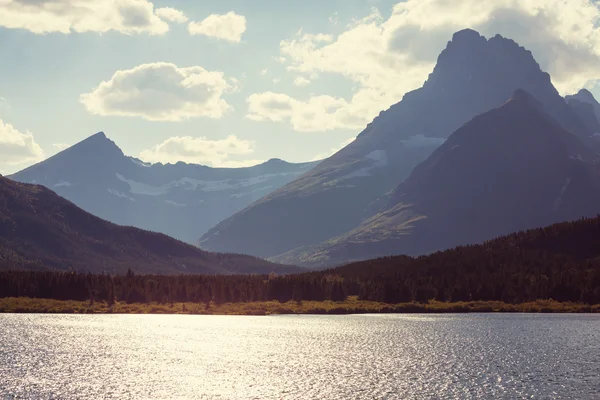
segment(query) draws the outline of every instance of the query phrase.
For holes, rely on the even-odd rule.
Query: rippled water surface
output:
[[[469,315],[386,315],[246,317],[224,316],[141,316],[0,315],[0,399],[342,399],[479,398],[600,399],[600,317],[592,315],[554,315],[473,314]]]

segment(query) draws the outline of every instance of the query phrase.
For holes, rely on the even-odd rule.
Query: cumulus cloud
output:
[[[152,121],[178,121],[198,117],[220,118],[232,107],[222,98],[223,94],[237,90],[236,79],[227,79],[222,72],[208,71],[199,66],[180,68],[170,63],[151,63],[140,65],[132,69],[117,71],[110,80],[101,83],[89,93],[80,95],[80,101],[90,113],[105,116],[133,116]]]
[[[514,40],[531,50],[543,69],[549,72],[557,89],[562,93],[576,92],[580,87],[591,87],[600,77],[600,4],[585,0],[501,0],[494,1],[464,0],[408,0],[394,5],[391,16],[385,20],[376,9],[366,17],[352,22],[345,31],[335,37],[324,33],[306,33],[299,31],[295,36],[280,43],[280,54],[277,58],[291,73],[312,74],[324,72],[338,74],[348,79],[354,86],[355,91],[350,99],[329,98],[338,105],[335,115],[353,115],[354,119],[350,124],[337,118],[336,127],[353,129],[358,126],[363,127],[382,110],[399,101],[406,92],[421,86],[433,68],[438,55],[454,32],[469,27],[489,37],[498,33]],[[280,109],[270,109],[265,101],[254,107],[249,114],[250,118],[291,122],[294,129],[312,124],[308,121],[300,121],[298,109],[310,108],[318,114],[306,113],[307,117],[322,120],[332,113],[324,110],[319,112],[316,106],[325,97],[317,95],[300,100],[289,97],[285,100],[296,112],[290,113],[284,118]],[[287,95],[265,92],[250,96],[253,101]],[[333,129],[330,123],[319,130]]]
[[[306,86],[310,84],[310,80],[302,76],[297,76],[294,80],[293,84],[296,86],[301,87]]]
[[[156,14],[153,3],[147,0],[0,0],[0,26],[13,29],[25,29],[38,34],[58,32],[67,34],[73,32],[100,32],[115,31],[127,34],[147,33],[153,35],[163,34],[169,30],[169,25]]]
[[[230,156],[236,156],[252,154],[254,152],[255,142],[241,139],[234,135],[229,135],[226,139],[210,140],[205,137],[195,138],[187,136],[183,137],[175,136],[168,139],[152,148],[145,150],[140,153],[139,158],[148,162],[174,163],[181,161],[188,163],[210,165],[214,167],[225,167],[253,165],[261,161],[255,160],[231,160]]]
[[[221,15],[217,14],[212,14],[200,22],[191,22],[188,26],[189,33],[193,35],[203,35],[233,42],[240,42],[242,36],[246,29],[246,20],[245,16],[239,15],[234,12],[229,12],[226,14]]]
[[[294,130],[304,132],[326,131],[336,129],[358,129],[364,126],[364,116],[360,115],[363,111],[356,108],[344,99],[333,97],[328,95],[314,96],[305,101],[295,99],[287,94],[267,92],[253,94],[248,97],[248,112],[246,117],[252,120],[261,121],[289,122]]]
[[[184,23],[188,21],[188,19],[182,11],[169,7],[162,8],[156,9],[155,14],[162,19],[175,23]]]
[[[11,125],[0,120],[0,164],[11,166],[41,161],[44,157],[44,153],[41,147],[36,143],[32,134],[28,132],[22,133]]]

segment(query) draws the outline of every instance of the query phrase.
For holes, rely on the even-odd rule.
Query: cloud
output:
[[[41,147],[36,143],[32,134],[28,132],[22,133],[11,125],[0,120],[0,159],[2,164],[11,166],[41,161],[44,157],[44,153]]]
[[[355,136],[350,138],[344,141],[338,146],[332,148],[327,152],[319,153],[309,161],[318,161],[323,160],[331,156],[336,153],[340,150],[347,146],[355,140]]]
[[[229,12],[226,14],[221,15],[217,14],[212,14],[200,22],[191,22],[188,26],[189,33],[193,35],[203,35],[233,42],[240,42],[242,36],[246,29],[246,20],[245,16],[239,15],[234,12]]]
[[[253,141],[240,139],[234,135],[229,135],[226,139],[211,140],[204,137],[194,138],[188,136],[184,137],[175,136],[168,139],[150,149],[145,150],[140,153],[139,158],[148,162],[175,163],[179,161],[190,163],[208,165],[215,167],[223,167],[240,166],[253,165],[260,162],[256,160],[230,160],[230,156],[248,155],[254,153],[255,142]]]
[[[155,14],[159,17],[165,20],[175,23],[184,23],[188,21],[188,19],[182,11],[169,7],[160,8],[156,9]]]
[[[311,97],[307,100],[298,100],[288,95],[269,91],[250,95],[247,100],[248,104],[248,112],[246,117],[252,120],[259,121],[289,122],[294,130],[304,132],[326,131],[337,129],[358,129],[363,127],[364,116],[356,114],[363,111],[356,109],[344,99],[325,95]]]
[[[169,25],[158,16],[154,9],[153,3],[147,0],[0,0],[0,26],[12,29],[25,29],[37,34],[43,34],[57,32],[68,34],[72,32],[100,32],[115,31],[126,34],[132,34],[147,33],[153,35],[165,34],[169,29]]]
[[[331,24],[336,26],[339,21],[339,16],[338,12],[334,12],[328,19]]]
[[[180,68],[170,63],[151,63],[140,65],[132,69],[117,71],[110,80],[101,83],[89,93],[80,95],[80,101],[90,113],[105,116],[133,116],[152,121],[178,121],[198,117],[220,118],[232,107],[222,98],[223,94],[237,90],[236,79],[226,79],[222,72],[210,72],[199,66]]]
[[[353,115],[352,124],[338,118],[337,127],[351,129],[362,128],[382,110],[399,101],[405,93],[421,86],[434,66],[438,55],[454,32],[469,27],[489,37],[498,33],[512,39],[531,50],[543,69],[550,73],[554,84],[561,93],[572,93],[583,87],[591,87],[600,77],[600,4],[584,0],[501,0],[493,1],[465,0],[408,0],[395,5],[389,18],[385,19],[376,9],[365,17],[351,22],[345,31],[336,36],[322,33],[306,33],[299,31],[295,36],[280,43],[280,54],[275,58],[291,72],[302,74],[334,73],[344,77],[355,87],[351,98],[331,98],[338,106],[335,115]],[[290,121],[295,128],[313,125],[299,116],[283,118],[280,112],[263,107],[258,112],[256,108],[248,117],[255,119]],[[295,104],[294,110],[318,103],[322,97],[318,95],[303,99],[288,98],[286,103]],[[307,113],[306,117],[324,120],[330,112],[320,111],[310,106],[316,114]],[[285,94],[266,92],[253,95],[253,100]],[[320,130],[333,129],[329,123]]]
[[[306,86],[310,84],[310,80],[302,76],[297,76],[294,81],[293,84],[296,86],[301,87]]]

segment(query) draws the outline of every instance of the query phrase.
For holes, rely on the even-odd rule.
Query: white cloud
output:
[[[41,161],[44,157],[44,153],[41,147],[36,143],[32,134],[28,132],[22,133],[11,125],[0,120],[0,164],[11,166]]]
[[[265,68],[260,71],[260,75],[263,76],[267,74],[268,70],[268,68]]]
[[[115,31],[128,34],[148,33],[152,35],[163,34],[169,30],[169,25],[155,13],[153,3],[147,0],[0,0],[0,26],[13,29],[25,29],[38,34],[59,32],[67,34],[73,32],[100,32]]]
[[[310,80],[302,76],[297,76],[294,81],[293,84],[296,86],[301,87],[306,86],[310,84]]]
[[[246,117],[252,120],[261,121],[290,122],[294,130],[305,132],[326,131],[336,129],[359,129],[364,126],[364,116],[359,114],[364,111],[355,108],[354,105],[341,98],[336,98],[328,95],[314,96],[305,101],[295,99],[288,95],[269,91],[250,95],[248,99],[248,112]]]
[[[318,161],[323,160],[331,156],[354,141],[356,137],[352,137],[344,141],[338,146],[332,148],[327,152],[319,153],[309,161]]]
[[[156,9],[155,14],[159,17],[165,20],[175,23],[184,23],[188,21],[188,19],[182,11],[169,7],[160,8]]]
[[[261,164],[267,161],[268,160],[262,159],[248,159],[246,160],[226,160],[224,161],[219,165],[216,167],[227,168],[239,168],[255,166],[256,165]]]
[[[352,123],[338,119],[338,123],[324,125],[321,130],[333,129],[332,126],[351,129],[362,128],[382,110],[399,101],[406,92],[421,86],[433,68],[438,55],[454,32],[469,27],[489,37],[498,33],[512,39],[531,50],[543,69],[551,74],[553,82],[561,93],[575,92],[580,88],[593,86],[600,76],[600,4],[584,0],[499,0],[492,1],[467,0],[409,0],[396,4],[390,17],[385,20],[376,9],[366,17],[352,22],[345,31],[335,37],[321,33],[313,34],[300,31],[291,39],[280,41],[280,54],[276,59],[285,65],[289,71],[302,74],[329,73],[339,74],[353,83],[355,90],[353,96],[347,99],[316,95],[302,100],[292,98],[286,95],[267,92],[249,96],[254,100],[285,96],[295,112],[289,112],[284,118],[281,110],[270,108],[264,104],[251,110],[249,117],[254,119],[290,121],[295,129],[314,124],[299,115],[298,109],[309,108],[315,112],[305,116],[318,120],[325,120],[331,112],[319,111],[316,106],[325,97],[339,106],[334,114],[354,116]]]
[[[210,72],[199,66],[180,68],[170,63],[152,63],[138,66],[132,69],[117,71],[110,80],[101,83],[89,93],[80,95],[80,100],[89,112],[99,115],[132,116],[139,117],[152,121],[178,121],[198,117],[220,118],[232,107],[222,98],[223,94],[237,90],[237,80],[231,78],[227,80],[222,72]]]
[[[200,22],[191,22],[188,26],[189,33],[193,35],[203,35],[233,42],[240,42],[242,36],[246,29],[246,20],[245,16],[239,15],[234,12],[229,12],[226,14],[221,15],[217,14],[212,14]]]
[[[331,24],[336,26],[339,21],[339,17],[338,12],[333,13],[328,19]]]
[[[229,135],[226,139],[211,140],[204,137],[194,138],[188,136],[184,137],[172,137],[157,145],[152,148],[142,151],[139,156],[140,159],[149,162],[175,163],[181,161],[188,163],[210,165],[214,167],[225,167],[253,165],[260,162],[256,160],[230,160],[231,155],[236,156],[253,154],[255,145],[254,141],[246,140],[241,139],[234,135]]]
[[[273,84],[277,84],[280,83],[281,79],[282,78],[273,78],[272,81]]]

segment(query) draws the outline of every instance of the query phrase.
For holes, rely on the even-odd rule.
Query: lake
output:
[[[600,399],[600,315],[511,314],[295,316],[244,317],[240,316],[114,315],[22,315],[0,314],[0,399],[421,399],[435,398],[446,399],[490,398],[497,399]]]

